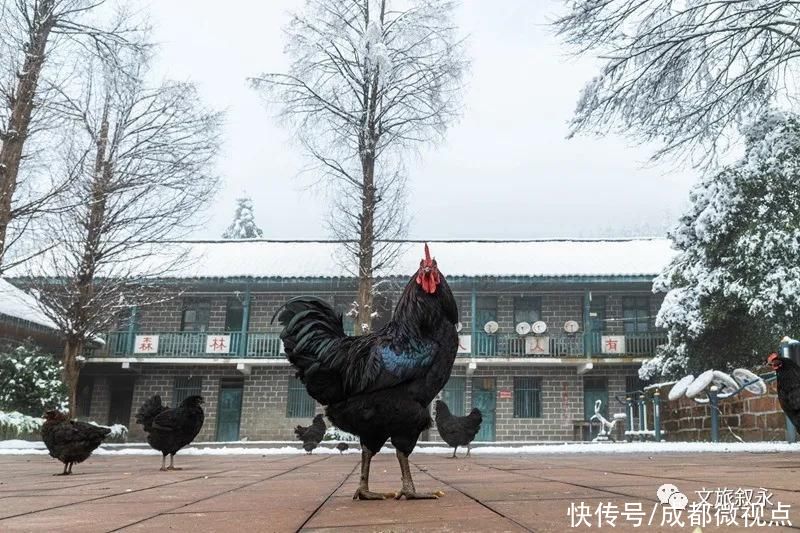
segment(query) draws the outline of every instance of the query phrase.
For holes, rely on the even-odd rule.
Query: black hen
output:
[[[435,418],[437,430],[442,438],[449,446],[454,447],[454,451],[452,457],[455,458],[458,446],[468,446],[466,457],[470,457],[470,445],[479,431],[482,420],[482,415],[479,409],[475,408],[466,416],[456,416],[452,415],[446,403],[437,399]]]
[[[68,475],[72,473],[72,467],[74,463],[81,463],[90,457],[92,453],[102,442],[112,429],[69,419],[68,415],[52,409],[44,414],[45,421],[41,430],[42,439],[52,457],[57,459],[64,463],[64,469],[62,473],[56,475]]]
[[[153,448],[163,453],[161,471],[181,469],[174,467],[174,455],[182,448],[192,442],[202,428],[204,420],[204,413],[201,406],[204,402],[203,397],[195,395],[187,397],[177,408],[171,409],[161,403],[161,399],[158,394],[145,401],[137,413],[135,419],[137,423],[141,424],[148,435],[147,442]],[[166,467],[166,455],[170,455],[170,466]]]
[[[340,442],[336,445],[336,449],[342,454],[349,449],[349,445],[345,442]]]
[[[317,447],[324,437],[326,429],[326,425],[322,414],[317,414],[313,420],[311,425],[306,427],[298,425],[294,431],[297,437],[297,439],[303,441],[303,448],[309,455]]]
[[[442,493],[422,494],[415,491],[408,461],[421,432],[430,427],[431,421],[428,406],[449,379],[458,348],[458,336],[454,325],[458,322],[457,306],[451,291],[425,245],[425,254],[418,271],[407,284],[396,306],[392,320],[379,330],[360,337],[346,336],[341,319],[326,302],[312,297],[294,298],[285,304],[277,317],[284,328],[281,334],[287,356],[312,397],[326,407],[326,415],[336,427],[360,437],[362,448],[361,479],[354,498],[383,500],[387,495],[368,491],[370,461],[389,438],[395,448],[402,474],[402,490],[394,497],[419,498],[436,498]]]
[[[777,379],[776,379],[778,399],[782,409],[786,415],[792,422],[796,428],[800,429],[800,367],[793,360],[781,357],[774,353],[769,356],[768,361],[769,365],[775,370]]]

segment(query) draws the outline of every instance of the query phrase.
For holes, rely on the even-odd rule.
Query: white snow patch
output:
[[[13,285],[4,279],[0,278],[0,314],[6,315],[12,317],[34,323],[54,329],[58,329],[57,325],[41,311],[40,305],[36,298]]]
[[[431,253],[448,277],[461,276],[594,276],[645,275],[654,277],[668,265],[676,253],[667,239],[634,239],[630,240],[550,240],[524,241],[453,241],[443,242],[429,241]],[[192,260],[186,268],[170,275],[177,278],[196,277],[270,277],[274,278],[313,277],[352,277],[351,273],[335,259],[343,244],[327,241],[305,241],[299,242],[252,240],[239,241],[189,241],[175,244],[186,247]],[[377,273],[381,276],[399,276],[406,277],[417,270],[423,253],[423,242],[408,242],[402,246],[397,260],[389,268]],[[156,264],[164,258],[154,257]]]
[[[769,453],[796,452],[800,449],[800,445],[781,442],[747,442],[725,443],[693,442],[636,442],[634,443],[572,443],[512,446],[507,443],[499,443],[472,447],[472,455],[536,455],[559,454],[619,454],[632,453],[647,454],[670,453]],[[236,446],[235,442],[230,446],[215,447],[193,446],[180,450],[179,455],[209,455],[216,456],[239,455],[299,455],[307,453],[299,447],[289,445],[265,448]],[[19,455],[47,453],[42,443],[33,443],[25,441],[10,440],[0,442],[0,455]],[[148,447],[127,447],[123,445],[103,445],[94,452],[99,455],[142,455],[155,456],[161,453]],[[414,454],[432,454],[443,455],[452,453],[452,448],[440,446],[420,446],[415,449]],[[335,448],[319,447],[312,453],[322,455],[340,453]],[[356,445],[344,453],[359,453]],[[396,453],[390,448],[384,448],[381,453]]]

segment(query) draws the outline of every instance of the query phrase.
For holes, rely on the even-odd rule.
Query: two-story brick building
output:
[[[651,293],[652,280],[673,255],[668,240],[640,240],[466,241],[430,242],[430,247],[459,302],[461,347],[451,378],[442,394],[454,412],[463,413],[477,405],[485,415],[479,440],[563,441],[581,437],[580,429],[598,398],[613,412],[623,411],[613,398],[640,387],[636,370],[666,338],[653,324],[662,297]],[[106,345],[95,352],[81,371],[82,411],[99,422],[128,424],[133,439],[143,436],[131,418],[146,397],[158,392],[169,405],[194,392],[205,396],[207,419],[200,440],[289,440],[295,424],[307,422],[319,407],[309,398],[285,360],[272,315],[289,297],[308,293],[328,300],[346,314],[355,298],[356,282],[335,259],[342,244],[325,242],[224,241],[183,243],[199,261],[161,284],[175,288],[173,299],[134,310],[116,331],[107,332]],[[418,266],[423,244],[409,241],[396,264],[379,279],[380,294],[376,298],[376,326],[389,319],[398,294]]]

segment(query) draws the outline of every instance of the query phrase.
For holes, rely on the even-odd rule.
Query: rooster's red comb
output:
[[[426,242],[424,245],[425,261],[429,263],[431,262],[431,258],[428,245]]]

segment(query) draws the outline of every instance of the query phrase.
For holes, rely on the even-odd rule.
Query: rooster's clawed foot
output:
[[[396,493],[378,493],[358,488],[353,497],[354,500],[380,500],[391,499],[396,497]]]
[[[420,493],[413,491],[409,491],[401,490],[395,497],[395,499],[400,499],[404,496],[407,500],[420,499],[437,499],[445,495],[444,491],[439,490],[435,491],[432,493]]]

